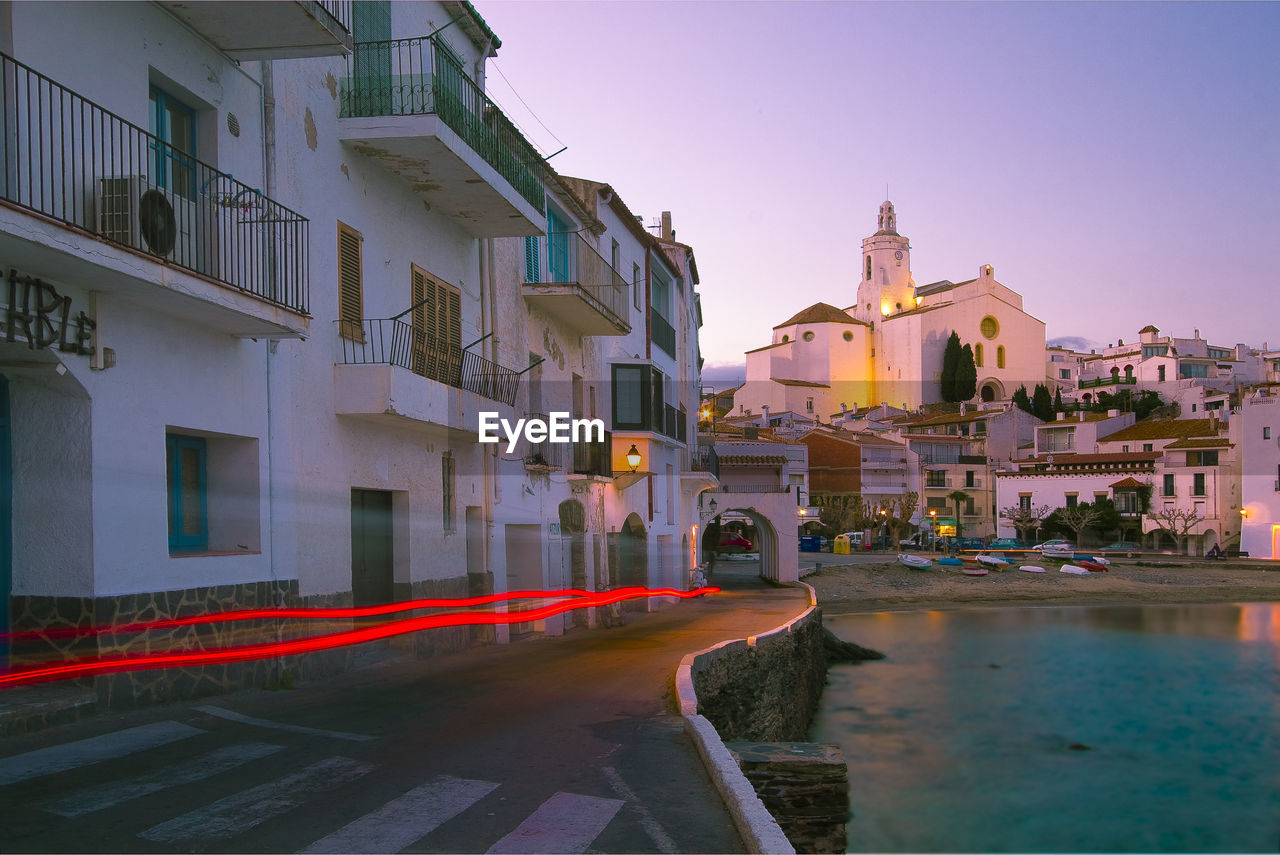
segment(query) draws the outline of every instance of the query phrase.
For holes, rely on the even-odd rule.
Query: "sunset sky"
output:
[[[1049,340],[1075,336],[1096,347],[1131,338],[1148,322],[1173,335],[1190,336],[1196,328],[1214,343],[1280,347],[1275,296],[1280,272],[1280,3],[1167,3],[521,2],[477,0],[477,8],[503,41],[487,82],[492,95],[538,146],[562,174],[609,181],[647,224],[670,209],[678,236],[697,251],[705,322],[701,340],[711,379],[740,375],[743,351],[768,343],[771,327],[817,300],[848,307],[856,293],[860,240],[871,233],[887,187],[912,250],[915,283],[973,278],[981,264],[994,264],[997,279],[1023,295],[1025,310],[1046,322]]]

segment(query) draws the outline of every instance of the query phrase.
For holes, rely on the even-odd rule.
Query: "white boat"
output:
[[[924,557],[901,552],[897,557],[898,563],[910,568],[917,569],[926,569],[932,565],[932,561]]]
[[[1003,558],[986,554],[978,554],[977,559],[978,563],[992,569],[1001,570],[1012,562]]]
[[[1022,571],[1033,573],[1046,573],[1045,569],[1041,567],[1033,565],[1022,565],[1018,568]]]
[[[1086,568],[1070,564],[1065,564],[1059,568],[1060,572],[1075,575],[1089,575],[1090,571]]]
[[[962,573],[969,576],[986,576],[989,572],[986,566],[979,564],[967,564],[962,567]]]

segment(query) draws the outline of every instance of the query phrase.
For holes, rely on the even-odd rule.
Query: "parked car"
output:
[[[1074,549],[1074,544],[1067,540],[1063,539],[1052,539],[1035,545],[1031,548],[1035,551],[1042,551],[1047,547],[1053,550],[1063,551]]]
[[[923,548],[927,538],[926,532],[917,532],[916,533],[900,541],[900,548],[907,550]]]
[[[739,548],[745,551],[751,550],[752,546],[752,542],[741,535],[734,532],[726,532],[721,535],[719,543],[719,548]]]
[[[1027,544],[1015,538],[998,538],[991,541],[987,548],[991,550],[1006,551],[1025,551],[1030,548]]]
[[[1103,548],[1102,552],[1121,552],[1125,553],[1126,557],[1132,558],[1136,552],[1141,549],[1140,545],[1134,542],[1126,541],[1118,541]]]

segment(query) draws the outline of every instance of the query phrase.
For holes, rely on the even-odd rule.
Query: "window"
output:
[[[459,290],[446,284],[414,264],[411,268],[412,342],[412,355],[411,370],[422,376],[456,386],[461,366],[461,296]]]
[[[651,271],[651,305],[657,315],[666,320],[671,316],[671,298],[672,284],[671,279],[661,267],[654,266]]]
[[[853,339],[853,334],[849,331],[845,331],[842,335],[843,340],[850,343]]]
[[[1197,411],[1197,404],[1193,403],[1191,405],[1191,412],[1194,412],[1193,413]]]
[[[1065,506],[1068,508],[1073,508],[1078,506],[1078,495],[1074,493],[1065,494]]]
[[[928,497],[926,500],[926,508],[947,510],[949,507],[948,499],[945,497]]]
[[[1005,347],[1001,345],[997,347],[997,368],[1001,369],[1005,368]]]
[[[547,261],[549,280],[558,283],[569,282],[571,273],[570,242],[573,237],[573,225],[548,204],[547,217]]]
[[[1149,452],[1153,451],[1153,443],[1143,443],[1143,452]]]
[[[976,367],[982,367],[984,363],[983,356],[983,345],[980,343],[976,343],[973,348],[974,361]]]
[[[945,476],[945,472],[938,470],[931,470],[926,472],[926,487],[946,487]]]
[[[1165,382],[1166,378],[1166,365],[1160,365],[1157,367],[1158,377],[1158,382]]]
[[[197,196],[196,153],[196,111],[163,90],[153,86],[150,90],[150,102],[149,131],[161,141],[153,144],[150,154],[151,178],[156,185],[186,198],[193,199]]]
[[[984,421],[974,422],[974,432],[978,435],[985,435],[987,432],[987,423]]]
[[[202,551],[208,549],[207,467],[207,446],[205,440],[199,437],[170,434],[166,436],[169,552]]]
[[[1183,363],[1179,365],[1179,376],[1182,378],[1208,378],[1208,366],[1204,364],[1193,364]]]
[[[617,240],[611,238],[611,266],[615,272],[617,272],[620,278],[621,259],[620,246]]]
[[[805,406],[806,408],[806,412],[811,413],[814,411],[814,401],[812,397],[806,398],[806,402]]]
[[[967,497],[964,504],[964,515],[971,516],[975,515],[975,501],[973,497]]]
[[[633,291],[633,302],[635,310],[643,310],[643,295],[642,280],[640,270],[638,263],[633,263],[633,273],[632,277]]]
[[[872,274],[872,264],[871,259],[868,254],[865,258],[865,278],[870,281]]]
[[[976,486],[975,481],[975,473],[971,470],[967,470],[965,474],[965,487],[972,488]]]
[[[442,527],[444,532],[455,532],[455,488],[456,484],[455,469],[455,462],[451,452],[444,452],[441,457],[442,512]]]
[[[1070,369],[1059,369],[1059,379],[1070,379]]]
[[[802,334],[802,339],[806,342],[811,342],[815,339],[815,334],[811,331],[807,331]]]
[[[1271,430],[1270,426],[1264,426],[1263,431],[1262,438],[1265,440],[1271,438]]]
[[[360,233],[338,221],[338,231],[337,235],[339,300],[338,310],[339,330],[342,337],[358,341],[364,341],[362,294],[362,237]]]
[[[1061,428],[1048,429],[1041,431],[1041,452],[1061,452],[1074,450],[1074,441],[1075,427]]]
[[[1137,514],[1139,511],[1139,502],[1138,493],[1131,491],[1116,491],[1113,500],[1116,511],[1122,514]]]
[[[1031,510],[1032,495],[1028,494],[1020,494],[1019,499],[1019,508],[1023,510]]]
[[[996,319],[992,316],[985,316],[980,323],[980,330],[982,335],[989,340],[993,339],[998,335],[999,329],[999,325]]]
[[[664,374],[651,365],[612,364],[613,425],[616,430],[630,430],[663,431],[666,425],[664,401]]]
[[[1208,451],[1191,451],[1187,452],[1187,466],[1215,466],[1219,465],[1219,452],[1216,450]]]
[[[785,334],[782,337],[781,342],[783,343],[787,343],[791,340],[790,339],[789,335]]]
[[[1194,473],[1193,478],[1193,496],[1206,496],[1206,491],[1205,473]]]
[[[1175,492],[1174,475],[1171,473],[1166,473],[1163,477],[1163,483],[1162,496],[1174,496]]]

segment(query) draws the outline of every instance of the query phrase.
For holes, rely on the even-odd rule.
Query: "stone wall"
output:
[[[812,718],[817,709],[826,677],[827,664],[824,651],[823,628],[820,610],[813,609],[794,621],[768,634],[726,644],[699,657],[691,668],[693,684],[698,700],[698,712],[710,720],[723,739],[738,741],[800,741],[805,739]]]
[[[780,743],[730,742],[726,745],[762,801],[799,853],[837,853],[845,851],[847,840],[846,824],[849,813],[847,767],[843,754],[837,746],[812,743]]]

